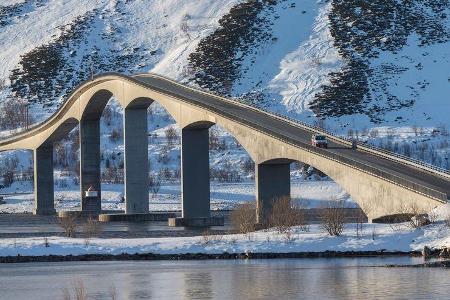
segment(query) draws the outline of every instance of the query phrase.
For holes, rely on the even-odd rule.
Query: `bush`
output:
[[[6,187],[10,187],[14,181],[14,172],[12,171],[6,171],[3,175],[3,182],[5,186]]]
[[[121,131],[117,129],[113,129],[111,133],[109,139],[110,137],[110,141],[115,143],[122,137],[122,133]]]
[[[268,222],[269,227],[275,227],[279,233],[285,233],[289,231],[291,227],[296,226],[306,226],[306,219],[302,209],[292,208],[291,203],[291,197],[283,197],[274,200]]]
[[[149,189],[151,190],[153,198],[154,196],[155,198],[157,194],[158,194],[161,187],[161,181],[159,177],[157,176],[150,175],[149,178]]]
[[[344,201],[336,201],[336,203],[330,203],[328,207],[324,208],[321,213],[321,222],[322,228],[326,231],[332,236],[340,236],[344,229],[344,223],[345,219],[344,208],[345,208]]]
[[[240,233],[244,233],[245,234],[251,232],[255,230],[256,220],[256,208],[254,203],[244,203],[238,205],[231,213],[231,223],[233,228]]]
[[[76,236],[76,230],[78,226],[77,221],[77,216],[75,215],[68,215],[70,216],[60,218],[59,220],[59,224],[62,228],[63,229],[66,236],[66,237],[73,238]]]
[[[73,299],[78,300],[84,300],[88,299],[87,292],[87,290],[82,280],[77,280],[73,282],[73,288],[72,286],[73,294]],[[62,293],[63,291],[63,298],[64,300],[68,300],[72,299],[71,293],[69,289],[67,288],[63,288]]]
[[[83,232],[85,237],[87,238],[98,237],[100,234],[102,230],[101,225],[101,223],[100,223],[92,217],[89,217],[86,222],[86,223],[83,224]]]
[[[167,142],[169,145],[173,145],[173,142],[178,139],[178,134],[176,130],[172,127],[168,127],[165,131],[165,135],[167,140]]]
[[[5,129],[15,129],[19,127],[24,127],[29,124],[34,122],[34,118],[29,111],[27,113],[27,105],[28,105],[26,101],[21,99],[11,99],[4,102],[0,110],[0,128]]]
[[[212,234],[207,228],[206,230],[202,232],[203,245],[207,245],[212,243],[216,241],[222,241],[223,239],[223,235],[221,234]]]

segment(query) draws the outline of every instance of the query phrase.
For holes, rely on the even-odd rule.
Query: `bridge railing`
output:
[[[206,92],[181,84],[174,80],[162,75],[154,74],[150,74],[150,76],[162,78],[187,89],[205,94],[211,95],[224,101],[239,105],[244,108],[258,111],[269,115],[282,121],[309,131],[319,133],[326,136],[328,138],[344,145],[351,146],[353,141],[352,139],[338,135],[319,126],[306,123],[301,121],[266,109],[253,106],[242,102],[237,99],[233,100],[210,92]],[[403,164],[409,165],[438,175],[445,178],[450,178],[450,171],[440,167],[397,153],[360,141],[356,141],[358,148],[365,151],[384,158]]]
[[[366,142],[358,141],[357,139],[356,143],[358,148],[379,156],[401,163],[411,165],[423,169],[425,169],[430,172],[438,174],[443,177],[450,178],[450,171],[446,169],[433,165],[423,161],[390,151],[389,150],[372,145]],[[340,136],[326,130],[321,127],[314,125],[307,124],[298,120],[293,119],[289,117],[285,117],[279,114],[275,113],[277,117],[285,118],[291,122],[298,124],[305,128],[309,128],[310,130],[324,135],[340,143],[345,144],[351,146],[353,140],[349,138]],[[262,110],[265,111],[267,114],[267,110]]]
[[[210,92],[206,92],[181,84],[174,80],[162,75],[146,73],[144,74],[139,74],[163,79],[172,82],[172,83],[195,92],[209,95],[239,106],[246,109],[250,109],[267,114],[283,122],[285,122],[311,132],[316,132],[324,135],[328,138],[342,144],[352,146],[352,140],[348,138],[340,136],[319,126],[306,123],[296,119],[270,111],[266,109],[260,108],[243,103],[237,100],[233,100]],[[403,155],[378,147],[359,141],[357,141],[358,148],[384,158],[400,163],[412,166],[446,178],[450,178],[450,171],[416,159]],[[5,136],[0,136],[0,141],[16,137],[36,129],[51,119],[57,116],[61,110],[63,110],[71,99],[75,97],[80,88],[99,78],[110,75],[120,77],[126,79],[130,79],[130,77],[119,73],[111,72],[97,75],[90,79],[78,85],[68,96],[66,101],[47,119],[42,122],[33,124],[26,130],[19,131],[11,135]]]

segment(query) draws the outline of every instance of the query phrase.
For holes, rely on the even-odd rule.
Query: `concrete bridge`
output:
[[[311,134],[317,129],[214,95],[182,85],[172,80],[152,74],[130,76],[108,73],[81,84],[68,98],[56,113],[44,122],[26,131],[0,141],[0,151],[27,149],[34,151],[35,214],[55,214],[53,183],[53,143],[63,138],[78,125],[80,130],[80,166],[81,208],[83,212],[99,213],[101,200],[100,167],[100,119],[103,109],[113,95],[124,108],[124,155],[126,214],[143,214],[149,211],[148,178],[148,148],[147,109],[154,100],[167,110],[181,128],[181,149],[182,221],[186,224],[208,223],[210,216],[210,194],[208,130],[214,124],[220,125],[238,140],[255,162],[255,177],[258,221],[263,222],[269,213],[274,200],[281,197],[290,196],[290,163],[296,161],[304,162],[325,173],[342,187],[359,205],[370,220],[399,213],[411,208],[429,210],[448,201],[450,193],[450,173],[386,152],[361,145],[357,150],[352,150],[350,142],[325,132],[330,140],[328,149],[317,148],[310,145]],[[86,191],[91,186],[100,193],[95,197],[86,197]]]

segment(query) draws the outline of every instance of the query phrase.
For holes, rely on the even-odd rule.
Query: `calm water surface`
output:
[[[417,258],[394,258],[365,258],[262,260],[247,260],[190,261],[89,262],[9,264],[0,265],[0,299],[63,299],[63,288],[72,289],[75,281],[82,281],[88,293],[89,299],[111,299],[111,286],[117,291],[117,299],[317,299],[450,299],[450,270],[435,268],[385,268],[376,266],[393,263],[404,264],[422,262]]]

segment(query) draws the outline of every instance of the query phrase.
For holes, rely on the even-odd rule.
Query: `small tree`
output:
[[[3,105],[0,110],[0,128],[7,129],[15,129],[19,127],[25,127],[29,124],[34,122],[34,118],[28,110],[28,104],[26,100],[20,98],[16,99],[10,99],[3,103]]]
[[[190,41],[191,38],[189,32],[188,20],[190,19],[190,15],[188,14],[184,14],[182,20],[180,27],[181,30],[186,36]]]
[[[168,145],[173,145],[174,141],[178,139],[178,134],[176,130],[171,126],[165,130],[165,134],[167,141]]]
[[[250,158],[246,158],[242,164],[242,169],[246,174],[250,174],[254,173],[255,169],[255,165],[254,161]]]
[[[111,142],[117,143],[116,142],[122,137],[122,133],[121,131],[117,129],[113,129],[110,135],[110,138]]]
[[[14,172],[11,170],[7,170],[3,175],[3,180],[4,184],[6,187],[10,187],[14,181]]]
[[[231,223],[233,228],[239,232],[246,234],[255,230],[256,218],[256,209],[255,204],[251,203],[244,203],[238,205],[231,213]]]
[[[66,236],[66,237],[73,238],[76,236],[76,230],[78,226],[77,221],[77,216],[75,215],[68,215],[68,216],[60,218],[59,220],[59,224],[62,228],[63,229]]]
[[[326,231],[332,236],[340,236],[344,229],[345,216],[344,209],[345,208],[344,201],[333,201],[333,203],[329,203],[328,207],[322,209],[321,216],[321,222],[322,228]]]
[[[291,207],[291,197],[282,197],[277,199],[274,199],[271,213],[269,216],[269,226],[274,227],[281,233],[285,233],[290,230],[292,226],[296,226],[298,225],[305,226],[306,222],[305,217],[302,210]]]
[[[91,215],[83,225],[82,229],[85,237],[85,245],[88,245],[92,237],[98,237],[102,231],[101,224],[97,221],[96,221]]]
[[[152,197],[156,197],[156,196],[159,192],[161,186],[161,182],[159,178],[152,175],[150,175],[149,178],[149,188],[152,192]]]

